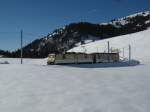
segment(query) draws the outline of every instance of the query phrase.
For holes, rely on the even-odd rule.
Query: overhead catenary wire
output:
[[[21,30],[21,36],[20,34],[21,38],[21,55],[20,53],[21,59],[21,64],[23,64],[23,30]]]
[[[45,35],[40,35],[29,32],[24,32],[24,35],[27,37],[28,36],[32,37],[30,36],[35,37],[45,37]],[[4,35],[2,34],[7,35],[12,34],[16,34],[20,35],[20,32],[10,32],[4,31],[0,31],[0,35]]]
[[[5,32],[1,31],[0,30],[0,34],[19,34],[21,32],[7,32],[3,31]]]

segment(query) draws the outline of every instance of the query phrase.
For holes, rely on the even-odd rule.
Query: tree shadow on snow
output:
[[[112,63],[103,63],[89,64],[74,64],[60,65],[63,66],[71,67],[84,68],[112,68],[117,67],[115,68],[120,67],[131,67],[141,65],[139,61],[137,60],[133,60],[129,61],[123,61]]]

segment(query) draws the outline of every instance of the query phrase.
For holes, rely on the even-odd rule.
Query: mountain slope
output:
[[[24,47],[24,57],[35,58],[48,57],[46,56],[50,53],[61,53],[66,51],[76,46],[90,42],[103,39],[109,38],[122,35],[133,33],[145,30],[150,26],[150,12],[148,11],[146,11],[122,18],[113,20],[109,23],[103,24],[95,24],[83,22],[79,23],[73,23],[65,26],[65,27],[58,29],[57,29],[52,33],[50,33],[46,36],[41,39],[36,40]],[[13,52],[13,57],[18,57],[20,54],[20,50],[16,50],[18,51]]]

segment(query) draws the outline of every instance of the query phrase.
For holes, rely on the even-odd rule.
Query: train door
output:
[[[96,54],[93,54],[93,63],[96,63]]]

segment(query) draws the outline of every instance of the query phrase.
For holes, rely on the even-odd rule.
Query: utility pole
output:
[[[112,53],[113,52],[113,48],[111,46],[110,52]]]
[[[96,47],[97,51],[98,54],[99,52],[99,51],[98,47]]]
[[[85,47],[86,46],[82,46],[82,47],[84,51],[82,52],[86,53],[87,51]]]
[[[131,45],[129,45],[129,63],[131,60]]]
[[[20,55],[21,59],[21,64],[23,64],[23,30],[21,30],[21,36],[20,34],[21,38],[21,53]]]
[[[124,52],[124,47],[123,50],[123,59],[125,57]]]
[[[110,62],[110,56],[109,58],[110,48],[110,44],[108,40],[108,62]]]
[[[108,53],[110,53],[110,44],[108,40]]]

